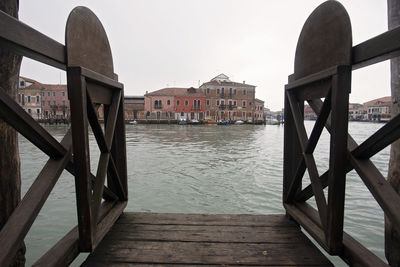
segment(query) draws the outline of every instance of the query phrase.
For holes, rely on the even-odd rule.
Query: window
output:
[[[48,92],[48,96],[50,96],[50,92]]]
[[[31,109],[28,109],[28,113],[31,114]]]
[[[207,88],[207,94],[211,93],[210,92],[210,88]]]
[[[206,105],[209,106],[210,106],[210,100],[206,100]]]
[[[236,89],[234,89],[234,95],[236,95]]]
[[[206,116],[210,116],[210,111],[207,110],[206,112]]]
[[[219,100],[216,100],[216,105],[219,106]]]
[[[176,103],[177,103],[177,107],[178,106],[180,105],[180,101],[178,99]]]
[[[246,107],[246,101],[243,101],[242,103],[242,107]]]
[[[48,106],[50,106],[51,105],[49,100],[48,102]]]
[[[25,86],[25,82],[24,81],[20,81],[20,86],[23,87]]]
[[[56,96],[56,92],[53,92],[53,96]]]
[[[56,105],[56,101],[53,101],[53,105],[57,106]]]
[[[222,94],[224,94],[224,88],[222,88],[221,91]]]
[[[65,92],[63,90],[62,95],[63,96],[65,96]]]
[[[246,90],[243,90],[243,95],[246,95]]]
[[[185,106],[188,106],[188,100],[185,100]]]
[[[31,103],[31,96],[27,96],[27,102],[30,103]]]
[[[39,103],[40,101],[40,97],[38,96],[36,96],[36,102]]]
[[[42,96],[46,95],[45,94],[45,92],[42,92]]]
[[[234,107],[235,106],[237,105],[237,101],[235,100],[233,103]]]
[[[229,106],[232,106],[232,101],[230,99],[229,104]]]
[[[249,102],[249,105],[252,105],[252,102]]]
[[[184,116],[184,112],[181,112],[181,116]]]
[[[42,106],[45,106],[45,101],[42,101]]]
[[[37,114],[40,114],[40,109],[35,110],[37,111]]]
[[[150,112],[148,111],[147,110],[146,116],[150,116]]]
[[[65,105],[66,107],[66,103],[64,99],[62,102],[64,107]]]
[[[170,105],[170,100],[167,100],[167,105]]]
[[[220,92],[220,89],[218,87],[217,89],[217,94],[221,93]]]

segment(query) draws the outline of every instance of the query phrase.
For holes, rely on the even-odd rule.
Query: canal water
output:
[[[282,196],[283,126],[263,125],[231,125],[227,126],[207,125],[202,126],[156,125],[126,125],[126,132],[129,184],[129,200],[126,211],[204,213],[235,213],[258,214],[284,213],[281,200]],[[26,239],[27,251],[27,265],[31,265],[58,240],[77,224],[76,213],[74,179],[65,170],[39,215]],[[347,175],[345,222],[345,231],[384,259],[383,213],[357,174],[353,171]],[[23,195],[27,190],[48,158],[24,138],[20,137],[20,145]],[[350,122],[348,130],[359,144],[383,125],[382,124]],[[316,159],[320,174],[328,169],[329,136],[325,131],[315,152]],[[386,178],[388,166],[389,147],[371,159]],[[53,126],[43,126],[60,141],[67,130],[67,126]],[[96,162],[99,156],[94,137],[90,136],[92,171],[96,172]],[[314,122],[308,120],[305,125],[309,134]],[[342,265],[341,260],[332,260],[337,265]],[[82,255],[74,264],[81,262],[85,255]],[[307,174],[302,185],[309,183]],[[315,205],[311,199],[310,204]]]

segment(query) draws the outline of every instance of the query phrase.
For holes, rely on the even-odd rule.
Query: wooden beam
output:
[[[78,219],[80,242],[80,250],[84,252],[91,252],[93,248],[93,244],[94,234],[92,212],[90,205],[91,201],[91,180],[88,133],[86,88],[86,82],[84,77],[80,75],[80,68],[67,68],[68,96],[70,100],[71,110],[71,118],[73,143],[75,176],[76,198],[76,202],[78,214]]]
[[[71,158],[71,133],[68,131],[61,144],[66,147],[70,147],[62,158],[56,159],[50,158],[33,183],[18,206],[13,212],[7,222],[3,227],[0,233],[0,242],[2,245],[0,252],[0,266],[9,266],[16,252],[20,247],[21,243],[25,237],[37,216],[58,179]]]
[[[400,44],[398,40],[400,39],[400,27],[391,30],[372,38],[357,45],[352,48],[352,69],[354,70],[386,60],[400,55]]]
[[[7,92],[0,87],[0,117],[25,137],[32,143],[49,156],[55,158],[64,156],[66,152],[66,148],[65,148],[52,136],[39,124],[20,106],[9,96],[4,92]]]
[[[31,58],[38,61],[63,70],[66,70],[65,62],[66,64],[65,55],[65,46],[50,38],[9,15],[1,11],[0,12],[0,43],[1,47],[9,50],[17,54]]]

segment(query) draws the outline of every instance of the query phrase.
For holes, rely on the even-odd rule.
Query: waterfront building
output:
[[[21,107],[35,119],[39,119],[42,117],[41,94],[43,88],[42,84],[34,80],[20,76],[19,80],[18,93],[17,100]]]
[[[256,98],[255,101],[255,121],[264,121],[264,101],[261,100]]]
[[[366,113],[366,111],[363,105],[358,103],[350,103],[349,106],[349,120],[351,121],[355,121],[364,120],[364,117]]]
[[[246,120],[251,121],[253,119],[255,108],[254,101],[255,103],[255,87],[257,86],[246,84],[244,80],[243,83],[232,82],[226,74],[220,74],[212,79],[208,82],[202,84],[199,88],[204,91],[206,99],[206,108],[205,119],[214,120]]]
[[[366,116],[368,120],[373,121],[386,121],[390,120],[391,116],[391,112],[392,100],[390,96],[385,96],[387,97],[383,97],[366,102],[363,104],[366,111]]]
[[[70,103],[69,105],[67,86],[64,84],[43,84],[43,89],[41,93],[42,97],[42,102],[41,102],[43,113],[42,118],[47,119],[69,119],[70,113]]]
[[[146,93],[144,97],[145,99],[145,115],[147,119],[178,119],[176,120],[185,119],[190,120],[192,119],[203,120],[205,112],[205,93],[200,89],[191,87],[189,88],[164,88],[150,93]]]
[[[124,99],[124,104],[125,120],[129,120],[142,119],[144,118],[144,96],[125,96]]]

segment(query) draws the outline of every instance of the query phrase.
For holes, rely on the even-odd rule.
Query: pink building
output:
[[[44,84],[42,94],[42,108],[43,118],[47,118],[68,119],[69,117],[70,106],[68,98],[67,86],[65,85]]]
[[[174,92],[179,88],[165,88],[150,93],[146,93],[144,96],[145,103],[144,107],[145,111],[145,118],[164,119],[173,119],[175,111],[175,96]]]

